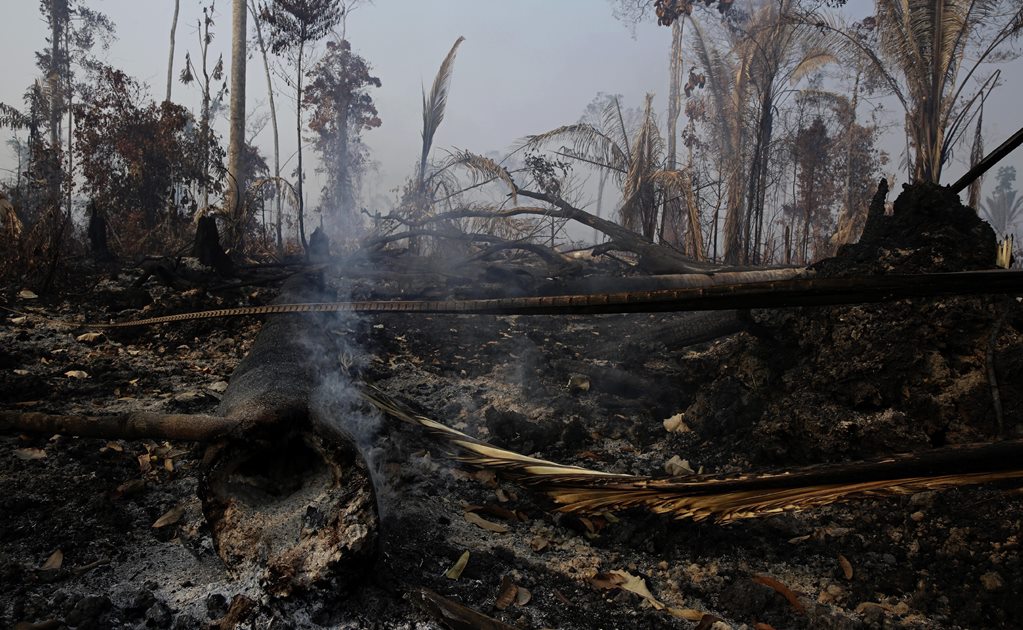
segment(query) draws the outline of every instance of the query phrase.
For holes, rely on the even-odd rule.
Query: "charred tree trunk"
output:
[[[233,271],[233,264],[231,259],[222,247],[215,217],[211,215],[205,215],[198,219],[194,244],[194,253],[201,263],[212,267],[224,275],[230,275]]]
[[[218,411],[223,417],[243,419],[247,424],[256,423],[256,429],[227,449],[212,469],[201,489],[204,511],[211,525],[219,555],[232,566],[260,573],[268,591],[279,597],[320,585],[347,585],[362,575],[374,556],[378,524],[372,481],[349,424],[353,417],[347,381],[341,379],[340,348],[329,327],[331,315],[274,316],[263,326],[250,351],[234,371]],[[318,278],[299,274],[286,283],[277,301],[322,301],[325,297]]]

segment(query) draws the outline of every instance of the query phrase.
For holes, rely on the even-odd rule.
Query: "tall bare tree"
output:
[[[339,0],[273,0],[268,4],[263,4],[260,13],[261,17],[270,27],[270,48],[275,54],[290,53],[295,71],[291,83],[296,96],[297,182],[299,233],[303,248],[307,247],[305,232],[303,181],[303,98],[308,49],[310,45],[322,39],[340,22],[342,15]]]
[[[275,229],[275,242],[279,251],[283,246],[282,225],[283,221],[282,204],[282,195],[280,171],[279,127],[275,101],[275,89],[269,62],[269,56],[262,28],[262,20],[254,0],[248,0],[248,6],[253,18],[254,28],[263,63],[267,84],[267,94],[270,111],[270,120],[272,128],[274,150],[273,151],[273,171],[275,191],[274,199],[275,207],[274,219]]]
[[[176,41],[176,30],[178,21],[180,6],[180,0],[174,0],[174,10],[170,32],[170,42],[168,60],[168,64],[165,101],[170,102],[172,94],[174,61]]]
[[[243,183],[245,175],[242,171],[243,157],[245,145],[247,25],[247,8],[246,0],[233,0],[232,19],[232,43],[230,105],[230,119],[227,172],[228,176],[225,206],[232,218],[231,224],[232,228],[229,242],[234,246],[238,245],[243,238],[246,219],[245,211]]]

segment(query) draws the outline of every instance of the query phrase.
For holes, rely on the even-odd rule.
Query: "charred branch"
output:
[[[239,429],[244,424],[240,419],[206,415],[168,414],[139,412],[110,416],[54,415],[32,412],[0,411],[0,433],[22,433],[46,435],[59,434],[114,439],[167,439],[189,441],[212,441],[226,437]]]

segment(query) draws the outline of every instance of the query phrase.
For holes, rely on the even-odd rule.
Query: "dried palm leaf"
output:
[[[458,48],[465,38],[460,36],[453,45],[441,65],[436,76],[429,95],[423,89],[423,116],[422,149],[419,172],[419,179],[420,185],[426,178],[426,165],[436,132],[444,117],[449,87],[456,54]]]
[[[1023,441],[964,445],[920,453],[899,455],[871,461],[808,467],[788,472],[727,476],[695,475],[684,477],[658,478],[610,473],[564,465],[496,447],[412,411],[369,384],[362,389],[364,398],[383,412],[407,423],[424,428],[456,449],[456,459],[473,466],[504,471],[517,477],[521,482],[541,488],[561,505],[560,511],[589,513],[641,508],[680,519],[730,521],[825,505],[854,498],[894,495],[1023,478]]]

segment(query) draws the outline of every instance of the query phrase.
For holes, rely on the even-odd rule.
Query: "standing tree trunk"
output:
[[[180,6],[180,0],[175,0],[174,12],[172,20],[172,24],[170,32],[170,46],[169,51],[165,101],[170,103],[172,92],[174,59],[175,49],[175,38]]]
[[[262,57],[267,81],[268,97],[273,135],[274,151],[275,203],[275,215],[276,245],[279,252],[283,248],[282,225],[282,212],[280,180],[280,163],[278,119],[275,105],[274,90],[265,41],[263,37],[261,22],[253,0],[249,0],[249,8],[254,18],[257,40]]]
[[[230,208],[228,214],[232,219],[232,227],[230,241],[232,249],[238,247],[243,239],[246,220],[243,200],[244,188],[243,158],[245,142],[245,112],[247,16],[246,0],[234,0],[232,16],[232,42],[230,120],[228,155],[228,176],[225,209]]]
[[[71,24],[69,19],[65,25],[65,51],[66,107],[68,114],[67,145],[67,169],[66,213],[69,218],[72,212],[72,198],[74,183],[73,140],[73,126],[74,120],[72,103],[73,99],[73,80],[71,64]]]
[[[308,244],[305,236],[304,215],[305,202],[303,192],[303,181],[304,177],[303,170],[302,137],[302,98],[303,94],[302,85],[304,43],[298,48],[297,69],[296,100],[297,159],[297,186],[299,233],[303,250],[308,250]]]
[[[844,178],[844,200],[842,209],[839,216],[836,231],[832,238],[832,244],[837,248],[855,240],[860,230],[857,224],[862,224],[861,217],[865,216],[865,212],[853,207],[852,188],[852,161],[853,147],[857,117],[858,97],[861,75],[861,71],[857,68],[851,101],[846,133],[846,160]]]
[[[55,216],[60,215],[61,201],[61,164],[59,156],[61,149],[61,136],[60,131],[64,106],[63,92],[64,88],[62,81],[65,69],[63,65],[64,55],[68,54],[64,46],[64,30],[69,14],[68,0],[50,0],[50,55],[47,82],[49,93],[49,119],[50,151],[51,157],[48,161],[53,169],[48,173],[49,183],[50,202]],[[62,222],[57,220],[58,225]]]

